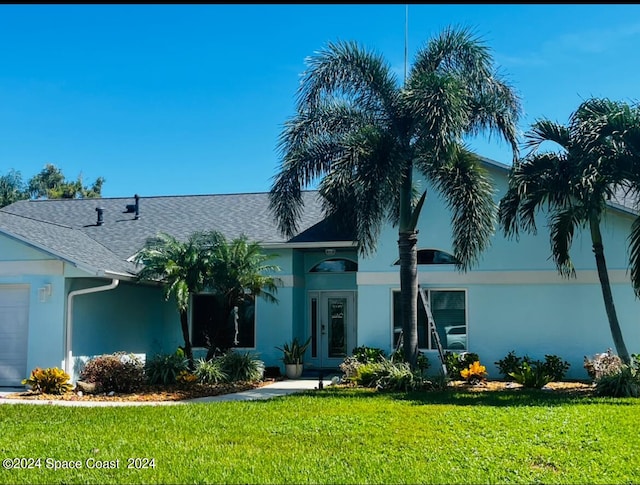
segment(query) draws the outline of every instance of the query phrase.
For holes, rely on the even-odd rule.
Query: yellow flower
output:
[[[468,381],[475,379],[484,379],[486,372],[486,366],[481,365],[479,361],[476,361],[470,364],[468,369],[463,369],[460,373],[463,378]]]

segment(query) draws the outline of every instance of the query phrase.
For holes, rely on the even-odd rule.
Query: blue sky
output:
[[[294,98],[305,58],[334,40],[354,40],[384,56],[402,80],[405,31],[405,5],[0,5],[0,173],[18,169],[26,180],[49,163],[57,165],[70,180],[81,174],[86,183],[104,175],[103,197],[114,197],[250,192],[268,191],[278,167],[277,140],[284,121],[293,114]],[[633,102],[639,99],[640,5],[452,5],[424,4],[409,6],[409,63],[418,48],[447,26],[471,27],[489,46],[500,69],[520,95],[525,111],[519,127],[524,132],[534,120],[544,117],[564,123],[582,100],[593,96]],[[495,140],[473,140],[471,146],[483,155],[508,164],[512,158],[507,144]]]

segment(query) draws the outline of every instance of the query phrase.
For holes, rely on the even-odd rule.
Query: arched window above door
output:
[[[458,259],[453,255],[443,251],[435,249],[421,249],[417,251],[417,264],[421,265],[444,264],[455,264],[459,263]],[[399,265],[399,259],[393,264]]]
[[[323,261],[317,264],[310,269],[310,272],[318,272],[325,273],[329,272],[333,273],[348,272],[358,272],[358,264],[352,260],[341,258],[331,258]]]

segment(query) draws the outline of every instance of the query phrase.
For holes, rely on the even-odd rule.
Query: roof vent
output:
[[[97,213],[97,220],[96,225],[99,226],[103,225],[104,221],[103,219],[103,215],[104,209],[101,207],[96,207],[95,209]]]
[[[135,200],[135,204],[127,204],[124,213],[135,213],[134,219],[136,220],[139,219],[139,198],[140,198],[138,194],[134,195]]]

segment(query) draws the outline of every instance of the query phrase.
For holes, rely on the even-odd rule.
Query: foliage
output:
[[[263,264],[275,255],[263,255],[258,244],[248,242],[244,235],[229,242],[221,232],[213,231],[192,233],[185,242],[165,233],[160,233],[156,236],[147,240],[142,250],[136,255],[135,262],[143,266],[138,275],[138,280],[154,280],[163,282],[166,301],[173,295],[177,304],[185,347],[186,355],[191,365],[193,359],[188,317],[188,309],[191,295],[202,291],[206,288],[215,292],[225,303],[225,312],[229,318],[233,310],[241,301],[261,296],[272,302],[277,301],[273,293],[277,288],[277,279],[262,273],[279,270],[278,266]],[[210,342],[211,351],[207,358],[212,357],[216,347],[225,350],[233,345],[233,336],[229,342]]]
[[[486,380],[487,373],[485,366],[481,365],[479,361],[475,361],[466,369],[462,369],[460,372],[461,377],[469,384],[477,384]]]
[[[193,373],[190,372],[186,370],[182,370],[184,371],[180,371],[180,372],[176,378],[176,382],[179,384],[190,384],[194,383],[198,381],[198,377]]]
[[[250,242],[246,236],[242,235],[232,240],[227,240],[223,234],[218,233],[216,243],[211,246],[210,264],[207,277],[207,288],[218,295],[222,304],[225,321],[229,320],[235,307],[240,308],[245,303],[255,300],[258,296],[272,303],[277,303],[276,294],[281,281],[272,275],[280,270],[279,266],[269,263],[278,255],[264,253],[260,245],[256,242]],[[230,332],[227,334],[218,336],[219,341],[210,341],[209,346],[214,350],[206,357],[210,358],[217,347],[223,351],[238,345],[237,336]]]
[[[145,367],[146,376],[148,384],[160,384],[167,385],[176,383],[179,375],[183,372],[189,370],[189,362],[181,348],[175,352],[170,354],[157,354],[152,358],[147,360]]]
[[[528,388],[541,388],[553,380],[552,378],[548,373],[541,361],[535,361],[531,362],[523,361],[517,370],[509,374],[516,382]]]
[[[457,352],[446,351],[444,355],[448,376],[452,379],[462,379],[461,371],[468,368],[476,361],[480,360],[477,353],[467,352],[455,353]]]
[[[569,362],[562,360],[558,355],[545,354],[545,360],[543,364],[545,371],[551,378],[553,382],[558,382],[563,380],[570,366]]]
[[[374,250],[383,225],[390,220],[398,229],[403,321],[405,359],[414,367],[417,359],[417,289],[415,247],[417,243],[417,225],[426,196],[412,181],[415,172],[433,184],[451,210],[454,253],[462,271],[475,264],[493,234],[496,208],[491,180],[481,165],[480,158],[465,147],[464,137],[485,132],[503,137],[517,153],[517,122],[521,102],[496,68],[489,49],[467,29],[446,29],[418,50],[405,82],[400,86],[390,65],[379,55],[353,42],[332,43],[308,59],[308,66],[299,85],[294,117],[286,121],[279,142],[281,165],[270,192],[270,206],[284,235],[291,237],[297,232],[304,202],[303,187],[317,184],[325,214],[337,227],[358,242],[359,251],[366,255]]]
[[[80,373],[80,379],[92,383],[96,384],[96,390],[103,392],[110,392],[110,391],[127,393],[138,389],[143,383],[145,378],[144,373],[144,366],[141,360],[133,354],[129,354],[122,352],[118,352],[111,354],[106,354],[95,357],[89,360]]]
[[[262,380],[264,373],[264,362],[256,358],[249,352],[244,353],[232,350],[228,350],[220,359],[222,372],[227,375],[230,382],[242,381],[251,382]]]
[[[542,369],[543,373],[549,376],[553,382],[558,382],[563,380],[570,366],[568,362],[561,359],[558,355],[546,354],[544,362],[539,361],[535,361],[527,355],[520,357],[516,355],[515,351],[510,351],[505,358],[494,362],[505,380],[514,380],[512,373],[521,373],[523,363],[534,364]]]
[[[69,374],[56,367],[43,369],[37,367],[31,371],[30,377],[22,380],[22,385],[28,385],[36,392],[48,394],[63,394],[73,388],[73,385],[69,382],[70,378]]]
[[[363,363],[376,362],[381,360],[385,358],[385,351],[380,348],[364,346],[360,346],[353,349],[352,354],[355,359],[359,362]]]
[[[416,362],[415,369],[424,375],[426,375],[427,370],[430,368],[430,362],[427,356],[421,351],[419,351],[417,357]],[[393,353],[390,360],[393,362],[405,362],[405,359],[403,350],[399,348]]]
[[[351,382],[356,375],[358,370],[363,364],[354,356],[347,356],[339,366],[344,375],[344,379]]]
[[[304,355],[311,342],[311,336],[302,344],[299,342],[297,337],[294,337],[291,342],[285,342],[282,347],[275,346],[277,347],[275,348],[283,352],[283,356],[282,359],[285,364],[299,364],[303,363]]]
[[[592,380],[596,380],[604,376],[617,373],[620,371],[623,365],[622,359],[618,356],[612,353],[612,349],[609,349],[604,353],[595,354],[591,360],[585,356],[584,359],[584,367]]]
[[[498,368],[501,374],[505,380],[513,380],[513,378],[510,374],[518,371],[523,361],[523,358],[517,356],[514,351],[510,351],[505,358],[499,360],[494,363]]]
[[[22,179],[20,171],[10,170],[7,174],[0,176],[0,207],[3,207],[13,203],[19,200],[27,199],[29,196],[26,190],[26,186]]]
[[[595,381],[595,394],[599,396],[624,397],[640,397],[640,373],[637,367],[623,364],[615,371],[600,375]]]
[[[52,164],[46,164],[44,168],[36,175],[29,180],[27,191],[31,198],[64,199],[87,198],[97,198],[101,197],[101,190],[105,180],[103,177],[98,177],[90,187],[84,186],[81,173],[75,182],[66,180],[61,170]]]
[[[191,295],[204,290],[209,278],[211,268],[213,264],[213,247],[220,243],[222,235],[216,231],[192,233],[184,243],[171,235],[164,233],[160,233],[156,236],[147,240],[144,247],[135,255],[135,263],[144,266],[138,273],[138,280],[150,280],[161,281],[164,286],[164,296],[167,301],[174,295],[180,317],[180,321],[185,347],[185,354],[190,364],[193,358],[188,319],[188,308]],[[172,376],[170,381],[176,380]]]
[[[198,359],[195,363],[195,367],[194,374],[197,376],[198,380],[204,384],[217,384],[229,381],[229,376],[223,371],[222,366],[223,361],[220,357],[207,360],[203,359]]]
[[[640,195],[640,152],[638,142],[640,135],[640,107],[604,99],[592,98],[583,102],[571,115],[567,126],[544,119],[536,121],[526,135],[526,146],[531,150],[524,159],[513,165],[509,178],[509,188],[500,202],[500,220],[505,236],[518,238],[521,229],[533,235],[537,232],[536,217],[539,212],[546,213],[550,232],[551,254],[559,274],[567,278],[577,276],[570,254],[575,232],[584,229],[590,236],[610,330],[618,354],[626,364],[630,359],[618,320],[609,279],[600,224],[606,213],[609,200],[622,194],[628,200],[637,200]],[[636,217],[629,235],[629,266],[632,286],[636,295],[640,297],[640,218]],[[548,150],[548,141],[556,145],[557,151]]]
[[[433,387],[431,381],[427,380],[422,371],[412,370],[408,362],[394,362],[385,358],[374,361],[370,361],[366,363],[361,363],[355,369],[354,374],[349,380],[359,386],[366,387],[371,387],[381,391],[398,391],[407,392],[409,391],[429,389]]]

